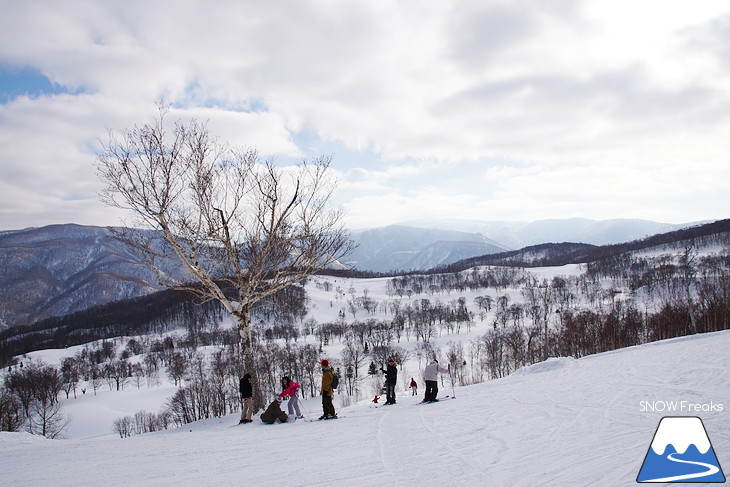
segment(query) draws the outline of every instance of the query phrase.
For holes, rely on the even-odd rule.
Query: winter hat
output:
[[[250,379],[251,377],[251,375],[247,373],[242,377],[245,379]]]
[[[329,366],[329,364],[328,360],[324,359],[321,363],[322,367],[326,367],[325,368]]]

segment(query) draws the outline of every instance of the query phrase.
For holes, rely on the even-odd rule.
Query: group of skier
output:
[[[299,401],[300,384],[286,376],[281,379],[282,390],[259,417],[264,423],[273,424],[278,420],[283,423],[293,419],[300,419],[304,418],[301,411]],[[334,390],[337,380],[336,374],[326,359],[321,361],[322,373],[321,391],[323,413],[319,420],[337,419],[337,415],[333,404]],[[426,367],[424,371],[424,378],[426,387],[423,403],[429,403],[438,401],[438,374],[451,371],[438,365],[438,361],[434,359]],[[242,401],[241,419],[238,424],[245,424],[253,422],[252,418],[253,410],[253,387],[250,381],[251,376],[247,373],[240,379],[239,390]],[[385,375],[386,405],[396,404],[396,388],[398,372],[396,360],[390,357],[387,362],[387,368],[380,369]],[[412,377],[409,386],[412,391],[412,395],[417,395],[417,383]],[[288,414],[281,409],[282,400],[288,400]],[[379,399],[376,395],[374,403]]]
[[[425,403],[437,402],[438,386],[438,374],[450,372],[450,370],[444,368],[439,365],[438,361],[434,359],[424,370],[424,380],[426,385],[426,389],[423,401]],[[379,369],[385,374],[386,380],[385,384],[386,394],[386,400],[385,405],[396,404],[396,396],[395,392],[398,372],[395,359],[392,358],[388,360],[387,369]],[[417,395],[417,382],[412,377],[409,386],[412,392],[412,396]],[[377,402],[377,398],[373,402]]]

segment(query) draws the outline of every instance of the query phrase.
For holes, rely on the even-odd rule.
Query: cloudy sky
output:
[[[352,0],[212,1],[0,0],[0,230],[59,223],[118,224],[120,215],[97,201],[100,186],[92,163],[108,128],[120,130],[153,120],[158,100],[173,105],[173,116],[207,121],[211,132],[235,145],[253,146],[283,164],[299,158],[332,153],[340,182],[335,198],[353,229],[419,219],[534,220],[546,218],[639,218],[671,223],[727,218],[730,205],[730,4],[725,0],[668,1],[664,0]]]

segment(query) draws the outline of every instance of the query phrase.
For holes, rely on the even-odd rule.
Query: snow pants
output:
[[[387,384],[386,382],[386,389],[387,399],[386,404],[395,404],[396,402],[396,396],[395,392],[396,384],[388,382]]]
[[[437,381],[430,381],[426,380],[426,388],[425,392],[424,401],[432,401],[437,398],[438,390],[438,385]]]
[[[288,405],[288,412],[290,415],[295,413],[296,411],[296,417],[302,417],[301,411],[300,411],[298,394],[295,394],[289,398]]]
[[[241,420],[251,420],[252,415],[253,411],[253,405],[252,398],[244,398],[242,401]]]
[[[322,394],[323,415],[327,417],[336,416],[334,405],[333,407],[333,398],[326,392]]]

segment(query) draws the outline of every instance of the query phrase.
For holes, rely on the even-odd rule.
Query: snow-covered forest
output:
[[[400,389],[406,390],[412,377],[423,386],[421,371],[432,357],[450,365],[455,387],[505,377],[516,370],[557,356],[574,358],[673,337],[728,329],[730,316],[730,258],[726,233],[710,237],[690,240],[583,264],[536,268],[484,266],[453,273],[433,273],[373,278],[354,278],[319,275],[277,296],[276,300],[260,307],[254,316],[257,360],[265,397],[274,397],[282,375],[298,378],[304,399],[319,396],[320,360],[327,357],[336,367],[343,383],[337,393],[337,406],[348,406],[380,395],[383,381],[379,371],[391,356],[400,364]],[[197,306],[188,301],[168,308],[143,328],[146,334],[124,334],[62,349],[49,364],[43,351],[15,357],[3,373],[3,429],[26,431],[54,438],[72,435],[79,418],[69,423],[63,411],[79,398],[105,391],[117,392],[172,387],[151,411],[140,407],[100,424],[98,434],[114,431],[121,437],[170,428],[239,411],[238,380],[244,372],[236,331],[221,309],[215,305]]]

